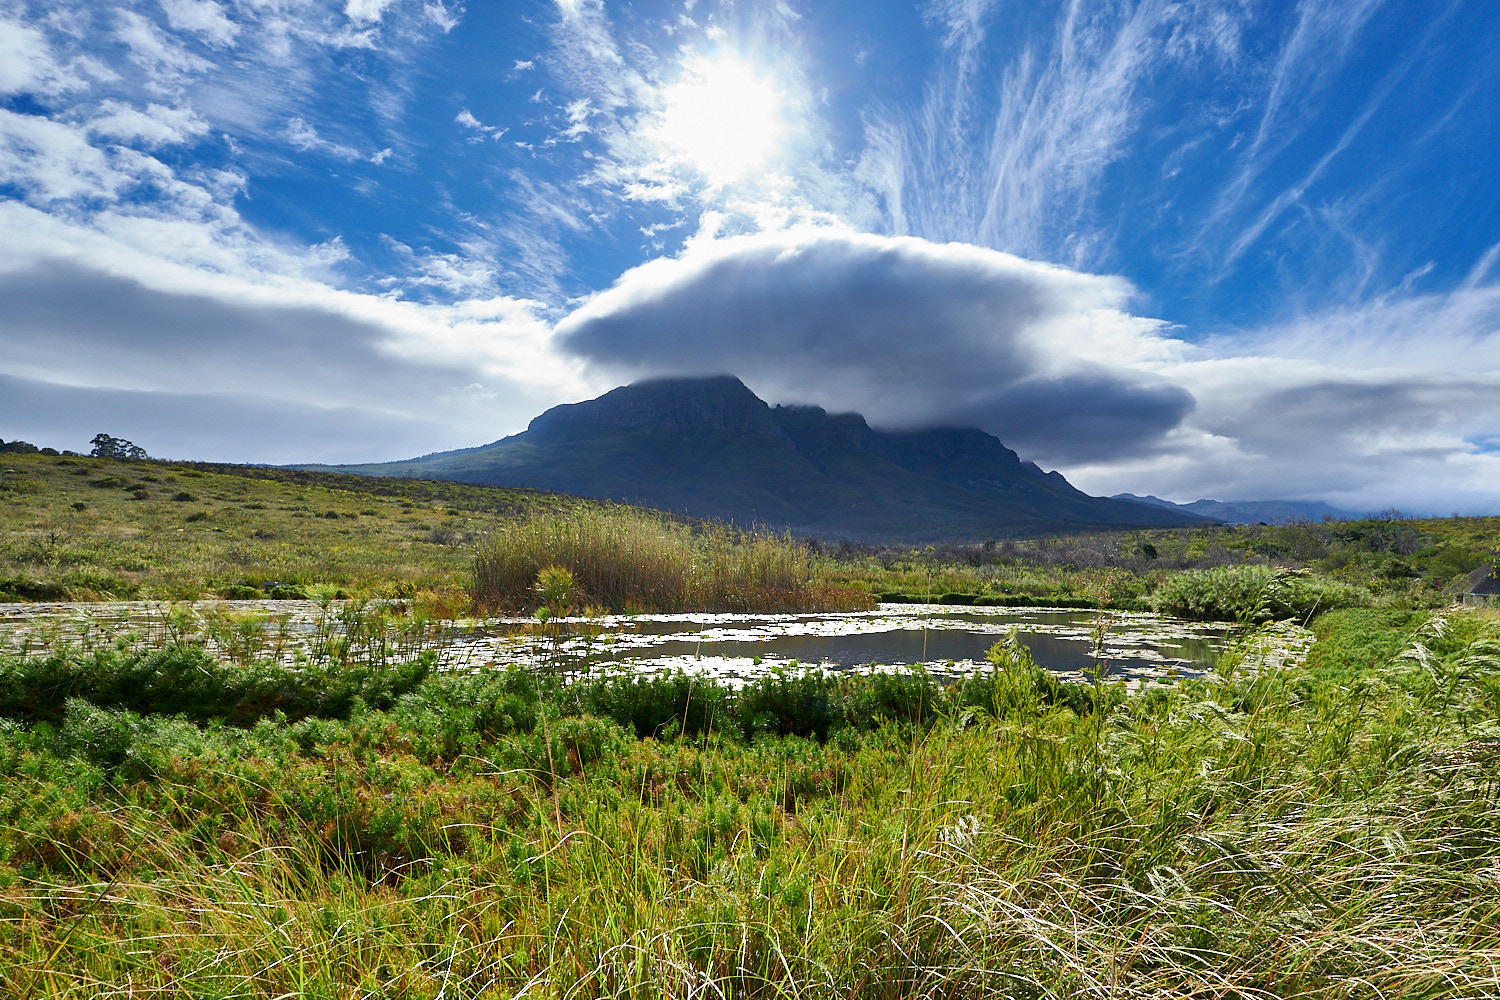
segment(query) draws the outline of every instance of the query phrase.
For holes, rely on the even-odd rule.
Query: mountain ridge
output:
[[[657,379],[620,387],[591,400],[552,407],[532,420],[525,431],[483,445],[392,463],[320,467],[368,475],[390,475],[527,487],[642,504],[677,513],[833,539],[888,542],[998,537],[1092,528],[1170,526],[1205,522],[1196,515],[1083,494],[1057,472],[1044,472],[980,429],[947,427],[910,431],[875,431],[860,414],[830,414],[816,406],[767,405],[732,375],[703,378]]]
[[[1247,500],[1227,501],[1200,499],[1187,504],[1178,504],[1152,495],[1140,496],[1129,493],[1119,493],[1110,498],[1165,509],[1190,513],[1228,525],[1264,522],[1271,524],[1311,521],[1358,519],[1363,515],[1335,508],[1323,501],[1304,501],[1283,499],[1251,501]]]

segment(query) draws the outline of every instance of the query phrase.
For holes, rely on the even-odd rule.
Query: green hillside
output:
[[[602,507],[597,502],[533,491],[441,482],[384,479],[247,466],[0,454],[0,600],[90,599],[99,597],[179,599],[228,594],[231,589],[285,583],[315,596],[336,594],[387,595],[422,589],[449,590],[466,587],[472,565],[472,540],[496,520],[532,511]]]

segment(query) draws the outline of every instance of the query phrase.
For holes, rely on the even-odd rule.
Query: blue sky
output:
[[[1088,491],[1153,493],[1175,499],[1320,498],[1348,508],[1500,513],[1500,60],[1500,8],[1478,2],[1179,0],[1175,2],[668,2],[380,0],[144,0],[114,3],[0,1],[0,436],[77,449],[101,429],[165,456],[274,462],[384,460],[489,441],[520,429],[540,410],[649,375],[736,373],[766,399],[863,412],[879,427],[975,423]]]

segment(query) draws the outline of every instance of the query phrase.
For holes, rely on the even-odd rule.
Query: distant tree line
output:
[[[0,440],[0,453],[25,454],[39,454],[55,456],[62,454],[77,454],[70,452],[61,452],[52,448],[41,448],[26,441],[18,440],[7,442]]]
[[[151,458],[144,449],[128,440],[117,438],[101,432],[92,439],[89,457],[142,460]],[[38,454],[50,456],[82,457],[80,453],[66,450],[62,451],[48,447],[39,447],[31,443],[20,440],[5,441],[0,438],[0,453],[25,454]]]

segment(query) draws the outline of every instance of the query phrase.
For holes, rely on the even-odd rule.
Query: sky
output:
[[[1173,499],[1320,499],[1352,511],[1500,513],[1500,67],[1500,6],[1480,0],[926,0],[637,0],[46,0],[0,0],[0,438],[84,451],[97,432],[130,439],[158,457],[275,463],[386,461],[501,439],[547,408],[651,376],[735,374],[767,401],[863,413],[876,428],[976,425],[1092,494],[1131,492]]]

